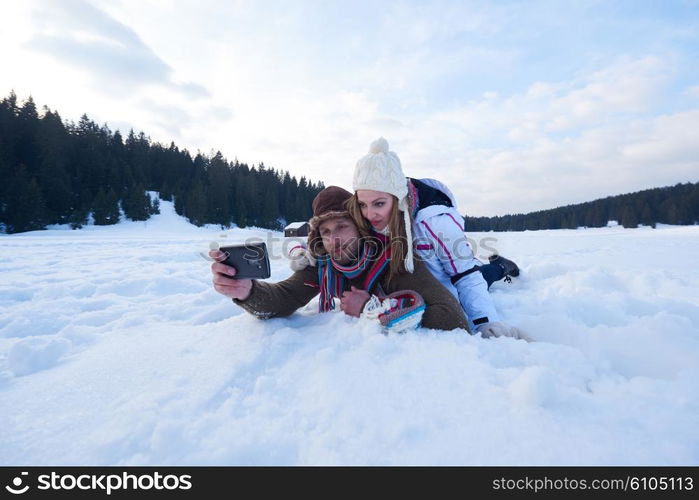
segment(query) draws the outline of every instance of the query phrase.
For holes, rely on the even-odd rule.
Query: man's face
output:
[[[358,255],[359,245],[359,234],[355,224],[349,217],[339,217],[322,222],[319,227],[319,232],[325,249],[332,259],[337,262],[344,265],[350,263],[356,259]]]

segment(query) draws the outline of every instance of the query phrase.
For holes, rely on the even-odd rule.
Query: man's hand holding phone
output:
[[[233,267],[220,262],[226,260],[227,254],[218,250],[209,250],[209,256],[217,262],[211,264],[211,269],[213,276],[213,284],[216,291],[221,294],[227,297],[242,300],[247,299],[251,293],[252,285],[252,279],[236,279],[232,278],[236,275],[236,269]]]

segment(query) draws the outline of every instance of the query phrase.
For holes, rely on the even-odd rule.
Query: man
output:
[[[387,271],[390,254],[386,245],[373,245],[361,238],[356,225],[345,208],[346,202],[352,195],[341,187],[331,186],[320,192],[313,201],[313,217],[309,222],[311,228],[308,239],[308,250],[315,261],[312,265],[298,271],[284,281],[273,283],[247,279],[234,280],[236,270],[220,262],[226,258],[221,251],[212,251],[208,254],[216,261],[211,266],[215,291],[228,297],[245,310],[261,318],[283,317],[291,314],[320,293],[319,308],[322,313],[335,308],[334,298],[340,299],[340,307],[347,314],[357,317],[369,312],[368,307],[377,301],[371,295],[382,297],[401,291],[415,291],[424,301],[422,327],[445,330],[462,328],[468,331],[467,321],[457,300],[437,280],[421,262],[415,261],[415,271],[411,274],[406,273],[389,280]]]

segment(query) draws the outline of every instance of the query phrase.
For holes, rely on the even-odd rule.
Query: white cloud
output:
[[[408,175],[441,178],[452,187],[463,211],[476,215],[491,215],[536,210],[654,186],[699,179],[698,147],[691,131],[699,129],[699,113],[691,111],[658,116],[653,114],[673,66],[654,57],[645,57],[637,60],[624,60],[567,82],[537,82],[521,94],[499,97],[490,94],[459,109],[428,114],[392,140],[392,149],[398,152]]]
[[[523,29],[522,7],[507,8],[476,2],[356,4],[350,10],[340,4],[297,2],[238,2],[150,0],[145,2],[110,0],[82,9],[78,1],[53,5],[64,17],[38,17],[31,12],[45,10],[45,3],[9,3],[4,10],[14,21],[0,33],[3,66],[15,69],[0,75],[0,91],[15,88],[22,99],[31,92],[38,104],[47,104],[66,118],[76,119],[85,111],[98,122],[143,130],[154,139],[196,151],[220,150],[228,157],[289,170],[295,175],[350,187],[354,164],[375,137],[384,135],[401,158],[407,175],[437,177],[452,187],[464,211],[480,216],[547,208],[576,201],[695,178],[697,151],[689,131],[697,129],[696,82],[685,83],[683,94],[692,104],[664,108],[677,74],[683,70],[682,51],[657,53],[601,55],[571,62],[563,77],[525,71],[537,55],[520,48]],[[547,50],[557,51],[556,40],[548,40]],[[514,74],[525,84],[508,85]],[[555,24],[557,16],[552,13],[545,23]]]

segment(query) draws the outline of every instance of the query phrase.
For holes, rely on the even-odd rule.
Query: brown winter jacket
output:
[[[422,320],[422,327],[443,330],[464,329],[468,331],[468,324],[462,308],[454,296],[432,275],[423,262],[416,259],[414,272],[396,276],[389,285],[387,281],[387,274],[381,278],[382,289],[388,294],[401,290],[413,290],[421,295],[426,305]],[[234,298],[233,301],[250,313],[262,319],[288,316],[305,305],[319,293],[317,268],[310,266],[296,272],[284,281],[273,283],[254,280],[250,296],[243,301]],[[350,290],[351,285],[361,289],[362,283],[361,277],[345,281],[345,290]]]

